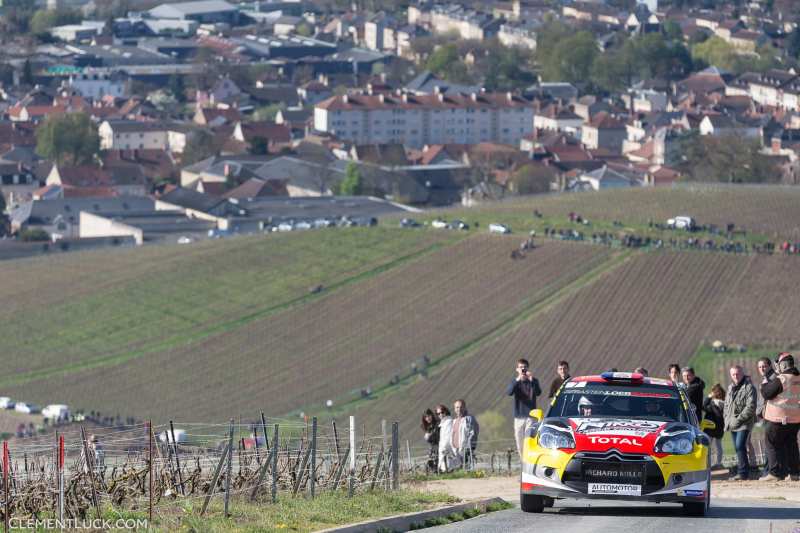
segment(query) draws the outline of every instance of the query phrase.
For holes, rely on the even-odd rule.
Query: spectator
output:
[[[549,391],[548,398],[553,398],[563,383],[570,377],[569,370],[569,366],[568,362],[563,360],[558,363],[557,370],[557,376],[551,383]]]
[[[777,366],[777,378],[762,384],[761,390],[766,402],[763,415],[766,422],[766,432],[769,472],[762,480],[774,480],[783,479],[788,474],[792,481],[800,481],[800,452],[798,448],[798,430],[800,430],[800,371],[796,368],[794,359],[791,354],[785,352],[780,354],[776,360]]]
[[[455,454],[452,447],[453,419],[449,410],[445,405],[440,404],[436,408],[435,413],[439,420],[439,435],[438,458],[438,468],[440,472],[448,472],[454,465]]]
[[[703,419],[702,418],[704,390],[705,384],[695,373],[693,367],[684,367],[682,370],[682,378],[685,385],[688,398],[690,403],[694,408],[698,421]]]
[[[765,425],[763,414],[766,400],[765,400],[761,389],[764,384],[777,378],[777,375],[773,368],[772,363],[768,357],[760,357],[757,362],[757,367],[761,380],[757,389],[756,425],[760,427]],[[769,461],[767,460],[765,465],[761,474],[762,477],[769,474]],[[775,451],[770,451],[771,444],[765,438],[765,447],[768,456]],[[751,456],[755,457],[754,451],[751,450],[752,442],[747,446]]]
[[[724,431],[731,432],[737,456],[737,475],[732,479],[737,480],[747,480],[749,476],[749,460],[747,450],[747,442],[755,421],[756,391],[749,377],[745,375],[741,366],[737,365],[730,368],[731,383],[726,394],[724,414]]]
[[[463,461],[464,469],[472,465],[474,458],[474,453],[477,446],[479,427],[478,423],[474,416],[468,413],[466,404],[463,399],[459,399],[454,404],[455,419],[453,419],[452,436],[452,447],[456,454],[459,460]]]
[[[507,392],[508,396],[513,396],[513,408],[515,440],[518,452],[522,458],[522,456],[525,433],[530,420],[530,411],[536,408],[536,397],[541,394],[541,389],[537,378],[535,378],[529,370],[529,364],[527,360],[523,358],[517,361],[516,371],[517,375],[508,387]]]
[[[715,423],[715,428],[704,430],[711,440],[711,450],[712,454],[711,463],[713,469],[722,467],[723,448],[722,447],[722,439],[724,435],[724,413],[725,391],[721,385],[718,383],[711,388],[711,393],[704,399],[703,406],[703,410],[705,418]]]
[[[638,367],[634,369],[634,373],[638,373],[641,374],[646,377],[649,376],[648,370],[643,367]]]
[[[685,384],[683,382],[681,378],[681,369],[680,365],[676,364],[670,364],[668,368],[669,378],[672,381],[680,388],[685,388]]]
[[[426,472],[436,472],[438,468],[438,456],[440,429],[439,426],[439,420],[431,409],[426,409],[422,416],[421,427],[424,433],[424,439],[430,445],[428,459],[426,463]]]

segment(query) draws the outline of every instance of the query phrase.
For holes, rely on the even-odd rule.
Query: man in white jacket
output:
[[[470,415],[467,410],[466,404],[463,399],[459,399],[454,404],[455,417],[453,420],[452,435],[451,439],[453,448],[459,460],[464,462],[464,468],[468,467],[472,464],[474,457],[474,453],[477,446],[479,427],[478,423],[474,416]]]

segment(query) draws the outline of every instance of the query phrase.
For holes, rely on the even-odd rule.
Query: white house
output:
[[[174,153],[182,153],[186,145],[188,135],[192,131],[191,127],[180,124],[157,122],[123,121],[104,121],[98,129],[101,149],[108,150],[122,150],[153,149],[162,150]]]
[[[578,179],[579,183],[578,188],[586,190],[587,186],[596,191],[609,189],[622,188],[628,188],[640,185],[638,182],[606,166],[604,166],[593,171],[582,174]]]
[[[726,115],[706,115],[699,124],[699,133],[704,136],[708,135],[719,137],[733,136],[754,139],[761,139],[762,135],[762,129],[758,126],[738,122]]]
[[[86,72],[73,75],[69,79],[68,85],[85,98],[100,99],[105,96],[122,97],[126,96],[128,84],[127,76],[122,73],[109,73]]]

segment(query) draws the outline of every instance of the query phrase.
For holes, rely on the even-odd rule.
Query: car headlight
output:
[[[538,442],[541,447],[551,449],[570,449],[575,447],[575,442],[574,438],[569,430],[557,428],[553,426],[542,426],[538,433]]]
[[[693,441],[690,434],[687,432],[670,437],[664,438],[658,442],[654,448],[657,453],[665,453],[677,455],[683,455],[691,453],[693,449]]]

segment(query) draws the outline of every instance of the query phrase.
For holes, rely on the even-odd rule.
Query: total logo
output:
[[[640,447],[644,445],[636,438],[618,437],[611,436],[607,437],[595,436],[589,436],[588,438],[592,444],[617,444],[619,445],[624,444]]]

